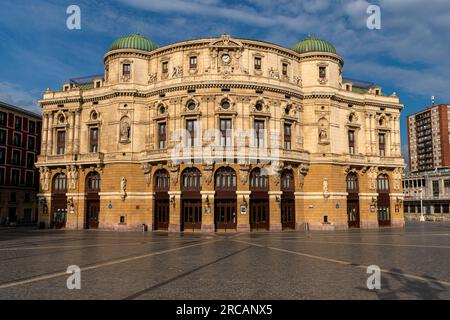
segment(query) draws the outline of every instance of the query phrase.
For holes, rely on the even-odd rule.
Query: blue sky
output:
[[[64,81],[74,77],[103,73],[102,58],[114,39],[122,35],[138,32],[147,36],[161,46],[186,39],[218,36],[224,32],[236,37],[264,40],[289,47],[309,34],[323,38],[333,43],[345,61],[344,76],[357,79],[372,81],[382,85],[386,95],[396,91],[405,107],[402,118],[402,146],[406,149],[406,116],[430,104],[430,96],[435,94],[437,103],[450,103],[450,1],[446,0],[327,0],[253,0],[230,1],[218,0],[73,0],[69,1],[53,0],[2,0],[0,14],[0,100],[35,111],[40,111],[36,102],[46,88],[59,89]],[[81,9],[81,30],[67,30],[66,25],[66,7],[76,3]],[[366,26],[367,15],[366,10],[370,3],[381,7],[381,30],[369,30]]]

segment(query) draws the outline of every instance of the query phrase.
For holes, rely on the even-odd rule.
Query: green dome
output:
[[[308,37],[307,37],[293,46],[291,49],[296,52],[300,54],[311,52],[324,52],[336,54],[336,50],[334,46],[330,43],[324,40],[318,38]]]
[[[125,36],[119,38],[113,42],[109,50],[109,51],[123,49],[133,49],[145,51],[149,52],[158,48],[158,45],[157,45],[146,37],[142,35],[138,34],[134,34]]]

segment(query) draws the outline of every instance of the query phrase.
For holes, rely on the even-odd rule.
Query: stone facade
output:
[[[286,228],[332,230],[349,228],[347,176],[351,174],[357,177],[358,227],[375,228],[379,226],[379,184],[378,177],[384,176],[390,184],[384,196],[389,219],[388,225],[403,226],[401,174],[404,164],[400,152],[400,112],[403,107],[396,96],[383,96],[379,87],[372,87],[362,93],[352,89],[352,83],[342,78],[343,60],[338,54],[324,52],[298,53],[280,46],[259,41],[235,39],[225,35],[219,38],[192,40],[165,46],[149,52],[136,49],[114,49],[104,55],[105,76],[93,78],[89,85],[65,84],[63,91],[55,92],[48,89],[40,103],[43,109],[43,138],[41,155],[36,165],[42,170],[39,220],[50,226],[78,229],[87,227],[120,230],[165,229],[172,231],[247,231],[260,229],[278,231]],[[381,154],[379,141],[380,132],[386,140]],[[222,125],[234,131],[230,136],[220,131]],[[349,130],[354,134],[353,146],[349,146]],[[226,186],[219,191],[222,178]],[[191,140],[185,131],[190,128]]]

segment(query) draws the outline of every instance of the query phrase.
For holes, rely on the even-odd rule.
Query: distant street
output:
[[[450,224],[424,223],[408,223],[406,229],[356,230],[329,232],[236,233],[202,234],[168,234],[163,232],[133,233],[128,232],[39,230],[23,228],[0,228],[0,299],[257,299],[450,299]],[[69,275],[65,272],[70,264],[81,267],[81,290],[67,290],[66,282]],[[367,277],[366,268],[374,264],[381,268],[381,290],[369,290],[366,285]]]

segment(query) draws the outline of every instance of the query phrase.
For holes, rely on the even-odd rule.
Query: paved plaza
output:
[[[127,232],[42,230],[19,228],[0,228],[0,299],[247,299],[450,299],[450,224],[427,223],[408,223],[405,229],[389,228],[378,230],[352,230],[335,232],[229,233],[205,234],[170,234],[163,232],[133,233]],[[66,272],[69,265],[78,265],[81,269],[81,290],[68,290],[66,283],[69,276]],[[381,290],[371,290],[367,289],[367,268],[372,264],[381,268]]]

